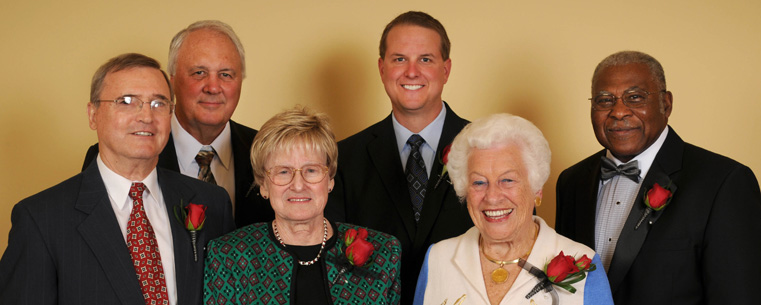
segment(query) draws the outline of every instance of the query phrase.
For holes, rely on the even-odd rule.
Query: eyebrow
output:
[[[634,86],[630,87],[624,90],[624,92],[626,92],[639,89],[642,90],[646,90],[646,89],[639,87],[641,86]],[[601,90],[597,93],[598,95],[605,94],[610,94],[612,95],[614,93],[605,90]]]

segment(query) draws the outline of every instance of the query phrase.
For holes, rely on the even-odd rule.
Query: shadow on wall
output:
[[[328,55],[316,61],[320,64],[313,69],[314,73],[306,81],[312,83],[312,89],[315,93],[314,104],[329,115],[337,140],[343,139],[367,127],[388,114],[374,113],[375,105],[371,104],[379,98],[373,95],[377,88],[382,88],[378,78],[368,77],[377,73],[377,67],[374,60],[368,63],[368,56],[363,55],[365,50],[349,45],[345,41],[333,44],[323,44],[335,46],[328,50],[324,50],[320,53]]]

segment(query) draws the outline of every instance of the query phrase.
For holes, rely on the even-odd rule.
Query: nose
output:
[[[296,172],[294,172],[294,176],[290,186],[291,189],[295,191],[299,191],[299,190],[303,189],[306,182],[303,178],[300,171]]]
[[[417,66],[415,62],[408,62],[408,63],[405,70],[405,76],[409,78],[416,78],[419,73],[418,67]]]
[[[217,76],[207,77],[203,89],[204,93],[213,95],[215,94],[219,94],[221,91],[221,85],[220,87],[221,82]]]
[[[150,102],[141,102],[137,109],[137,120],[144,123],[151,123],[153,119],[154,112],[151,108],[150,106]]]
[[[500,198],[500,193],[498,189],[498,186],[494,183],[489,183],[487,186],[486,193],[484,199],[488,202],[498,202]]]
[[[614,118],[617,119],[621,119],[632,114],[631,109],[627,106],[624,104],[623,99],[619,98],[617,98],[615,103],[610,111],[609,116]]]

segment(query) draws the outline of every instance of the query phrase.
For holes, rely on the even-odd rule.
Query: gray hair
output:
[[[193,23],[186,28],[178,32],[173,38],[170,44],[168,63],[167,69],[170,76],[174,76],[176,72],[176,68],[179,50],[188,34],[197,30],[206,29],[214,31],[225,35],[232,41],[238,51],[241,63],[241,74],[244,79],[246,75],[245,51],[240,40],[232,28],[227,24],[221,21],[215,20],[201,20]]]
[[[447,167],[455,190],[462,203],[467,195],[468,181],[468,159],[473,149],[489,149],[512,143],[516,143],[521,151],[524,162],[527,170],[530,187],[535,192],[541,190],[550,173],[551,152],[548,143],[539,129],[529,121],[521,117],[505,113],[492,115],[476,120],[468,125],[457,135],[452,144],[448,157]]]
[[[652,80],[659,86],[658,91],[666,90],[666,85],[665,74],[662,65],[653,57],[645,53],[637,51],[620,51],[609,56],[602,60],[597,66],[593,74],[592,83],[593,87],[601,71],[609,67],[631,64],[646,64],[651,72]]]
[[[90,102],[99,107],[98,101],[103,88],[103,84],[106,77],[109,73],[114,73],[119,71],[137,67],[152,68],[160,71],[162,74],[168,86],[170,94],[170,101],[174,101],[174,96],[171,84],[167,75],[161,68],[159,62],[152,58],[138,53],[125,53],[111,59],[99,67],[99,68],[92,77],[90,95]]]

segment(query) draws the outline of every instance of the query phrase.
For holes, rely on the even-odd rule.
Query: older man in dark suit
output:
[[[411,304],[419,271],[427,249],[432,243],[462,234],[473,225],[465,207],[460,204],[443,170],[442,151],[468,122],[457,116],[442,100],[441,93],[450,73],[451,63],[449,56],[450,43],[443,26],[436,19],[422,12],[408,12],[399,16],[387,25],[382,35],[378,63],[380,74],[392,106],[392,114],[378,123],[338,143],[339,149],[338,169],[335,188],[326,207],[326,216],[335,221],[343,221],[373,228],[396,236],[402,244],[402,304]]]
[[[242,82],[245,76],[245,51],[238,37],[229,25],[217,20],[205,20],[193,23],[176,34],[170,45],[168,70],[177,98],[177,109],[172,121],[172,132],[168,142],[159,159],[159,167],[165,168],[221,186],[227,190],[232,200],[236,225],[240,227],[257,222],[265,222],[274,219],[274,213],[268,201],[262,199],[255,185],[250,159],[250,148],[257,131],[230,120],[239,102]],[[83,166],[83,170],[92,162],[97,154],[97,145],[93,145],[88,151]]]
[[[132,53],[114,57],[94,74],[88,111],[90,127],[98,132],[99,152],[95,161],[81,173],[53,187],[19,202],[14,208],[8,246],[0,262],[0,304],[201,304],[205,248],[206,242],[234,229],[229,198],[222,188],[157,167],[158,157],[169,137],[171,113],[174,107],[168,79],[155,59]],[[193,237],[182,220],[176,219],[175,214],[184,215],[181,210],[189,211],[188,217],[196,227],[206,220]],[[191,203],[199,209],[187,209]]]
[[[749,168],[735,161],[684,142],[667,123],[672,110],[673,95],[667,90],[663,68],[653,57],[640,52],[624,51],[609,56],[598,65],[592,79],[591,117],[596,138],[606,148],[561,173],[557,186],[557,214],[556,229],[559,233],[594,248],[602,257],[616,304],[756,304],[758,297],[752,286],[761,272],[761,266],[755,262],[761,250],[761,193],[755,176]]]

